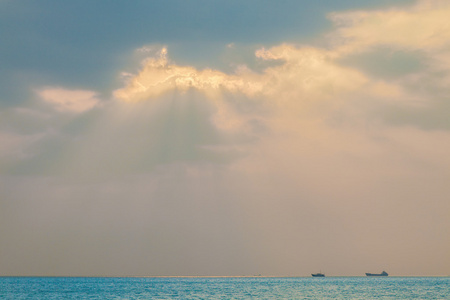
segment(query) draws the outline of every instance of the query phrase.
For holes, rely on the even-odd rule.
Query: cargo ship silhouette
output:
[[[365,273],[367,277],[368,276],[388,276],[388,273],[384,271],[383,272],[378,274],[374,273]]]

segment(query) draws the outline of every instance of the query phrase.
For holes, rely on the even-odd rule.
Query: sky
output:
[[[450,2],[443,0],[336,0],[230,1],[183,0],[153,1],[22,1],[0,0],[0,221],[0,276],[235,276],[248,275],[307,276],[320,270],[330,276],[360,276],[385,270],[392,275],[448,276],[450,272],[450,61]]]

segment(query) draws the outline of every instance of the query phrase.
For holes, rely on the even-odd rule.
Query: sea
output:
[[[450,299],[450,277],[327,277],[323,278],[301,277],[0,277],[0,299],[170,299]]]

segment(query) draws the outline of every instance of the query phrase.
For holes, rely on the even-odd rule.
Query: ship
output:
[[[384,271],[383,272],[378,274],[376,273],[365,273],[367,277],[368,276],[388,276],[388,273]]]
[[[325,274],[318,272],[320,273],[310,274],[314,277],[325,277]]]

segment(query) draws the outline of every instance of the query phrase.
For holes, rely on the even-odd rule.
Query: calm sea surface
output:
[[[351,277],[305,278],[268,278],[264,277],[248,278],[188,278],[96,278],[74,277],[0,277],[0,299],[450,299],[450,277],[387,277],[383,278]]]

